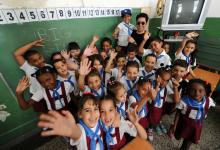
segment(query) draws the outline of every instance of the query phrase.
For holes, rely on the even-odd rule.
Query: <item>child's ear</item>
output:
[[[82,118],[81,111],[82,110],[78,111],[78,112],[77,115],[78,113],[78,118]]]

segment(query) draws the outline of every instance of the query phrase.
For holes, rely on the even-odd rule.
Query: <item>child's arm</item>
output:
[[[149,39],[150,35],[150,33],[149,32],[145,32],[144,37],[143,35],[143,39],[140,45],[139,44],[138,53],[143,55],[144,51],[144,46],[148,39]]]
[[[112,35],[114,39],[118,39],[118,35],[120,31],[120,28],[116,27],[114,33],[113,31],[113,35]]]
[[[174,103],[179,103],[180,101],[180,95],[178,90],[179,84],[180,83],[176,80],[174,79],[172,80],[173,88],[173,93],[174,91],[173,95],[173,99]]]
[[[37,40],[27,44],[22,47],[18,48],[14,53],[14,57],[17,62],[19,65],[20,66],[22,66],[24,64],[25,60],[24,56],[23,55],[30,49],[36,46],[44,46],[42,45],[43,43],[43,39],[39,39],[41,40]]]
[[[27,76],[24,76],[19,82],[16,89],[16,94],[20,108],[23,110],[25,110],[32,106],[32,104],[35,102],[32,100],[26,101],[23,95],[23,94],[26,88],[27,89],[29,86],[29,80]]]
[[[99,40],[99,36],[98,35],[94,35],[92,40],[89,46],[89,47],[93,48],[94,47],[96,42]]]
[[[189,72],[192,77],[195,78],[196,78],[196,76],[193,70],[192,69],[190,65],[189,70]]]
[[[111,73],[111,69],[110,68],[112,67],[110,67],[113,61],[117,55],[117,52],[113,51],[111,51],[109,60],[106,66],[105,71],[109,73]]]
[[[143,139],[147,139],[147,135],[146,131],[139,123],[139,119],[140,119],[137,113],[137,110],[138,106],[136,106],[133,112],[128,111],[130,110],[127,111],[129,120],[135,125],[137,131],[137,135]]]
[[[90,72],[91,68],[90,69],[91,64],[91,60],[90,62],[88,58],[85,59],[80,62],[80,63],[79,75],[78,84],[80,91],[84,91],[85,87],[85,76]]]
[[[75,63],[70,60],[70,53],[69,53],[65,50],[63,50],[60,52],[62,56],[66,61],[68,69],[69,70],[78,70],[79,68],[78,64]]]
[[[181,51],[182,53],[182,51],[184,48],[187,41],[193,39],[193,37],[197,37],[199,34],[195,32],[190,32],[186,34],[185,37],[180,44],[179,48],[177,49],[176,54],[177,56]]]
[[[45,128],[49,128],[51,130],[42,131],[41,134],[43,136],[54,136],[52,135],[64,136],[69,137],[74,140],[78,140],[80,137],[82,133],[79,127],[76,123],[74,118],[69,111],[67,111],[63,110],[62,112],[61,110],[61,114],[55,111],[49,111],[49,113],[40,115],[40,120],[38,124],[39,127]]]

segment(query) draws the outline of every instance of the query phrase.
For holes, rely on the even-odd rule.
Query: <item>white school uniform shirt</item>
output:
[[[165,101],[169,102],[167,98],[168,95],[170,95],[174,94],[173,90],[168,86],[166,84],[167,94],[165,98]],[[163,102],[161,99],[161,104],[160,105],[157,103],[154,104],[154,107],[161,108],[162,108],[163,104]],[[163,97],[164,97],[165,91],[164,92],[165,88],[163,88],[160,92],[160,96]],[[170,101],[173,102],[173,100]]]
[[[122,22],[117,26],[120,30],[118,36],[118,45],[121,46],[127,46],[128,44],[128,38],[131,34],[132,33],[134,28],[136,27],[132,24],[131,23],[127,24],[124,22]]]
[[[182,53],[184,52],[179,52],[181,53],[176,54],[178,53],[175,53],[175,60],[178,59],[184,60],[187,61],[187,57]],[[196,67],[196,59],[193,65],[189,64],[194,67],[195,65]],[[191,58],[190,56],[189,61]]]
[[[184,60],[187,61],[187,59],[185,55],[184,56],[183,52],[178,53],[180,54],[175,53],[175,60],[178,59]],[[193,64],[189,64],[187,70],[188,73],[190,71],[188,70],[192,67],[195,67],[196,65],[196,58]],[[191,57],[188,59],[191,60]]]
[[[31,99],[37,102],[38,102],[42,99],[44,99],[46,102],[48,110],[52,110],[51,105],[46,93],[45,88],[41,87],[38,91],[31,96]],[[64,85],[67,98],[67,102],[71,102],[70,93],[74,91],[74,87],[68,82],[64,82]],[[65,107],[65,103],[63,98],[59,99],[61,100],[56,100],[55,103],[56,110],[63,108],[64,105]],[[60,87],[57,91],[61,96],[62,94],[62,90],[61,85]],[[51,96],[52,98],[53,96],[53,91],[51,90],[49,90],[49,92]]]
[[[176,106],[177,109],[180,109],[182,114],[186,114],[187,108],[187,104],[181,99],[180,101]],[[196,110],[191,110],[191,112],[189,114],[189,118],[193,119],[197,119],[196,118],[198,111]],[[214,100],[213,102],[211,98],[211,102],[209,97],[209,99],[209,108],[212,107],[216,106],[215,105]],[[203,109],[205,109],[205,107],[206,101],[203,105]],[[198,115],[198,118],[201,118],[201,113],[199,117]],[[200,104],[202,103],[201,101]]]
[[[119,130],[120,140],[122,140],[124,134],[127,133],[131,136],[134,137],[138,136],[137,135],[137,131],[136,128],[130,121],[126,120],[122,117],[120,119],[120,123]],[[108,144],[113,145],[117,144],[117,138],[116,136],[112,138],[113,140]],[[112,129],[111,134],[115,134],[115,128],[113,128],[113,131]]]
[[[31,94],[36,93],[41,87],[40,83],[38,82],[36,78],[31,76],[33,74],[38,70],[38,68],[30,65],[26,60],[24,63],[24,64],[21,65],[20,68],[22,70],[25,72],[26,76],[28,76],[30,84],[29,90]],[[51,65],[45,64],[45,66],[49,66]]]
[[[119,70],[118,69],[116,66],[115,68],[111,69],[111,77],[115,77],[115,79],[117,79]],[[122,75],[124,72],[124,70],[122,70]]]
[[[138,76],[135,81],[136,82],[133,82],[127,79],[127,76],[125,75],[121,77],[120,81],[124,86],[126,91],[130,90],[130,88],[126,80],[128,80],[129,83],[130,83],[131,87],[132,88],[138,80],[139,78]]]
[[[71,82],[75,83],[74,84],[74,95],[78,95],[79,94],[79,90],[77,82],[75,76],[75,72],[73,71],[68,71],[68,77],[66,78],[64,78],[59,75],[57,75],[57,80],[61,81],[70,82],[66,80],[70,77]]]
[[[145,56],[150,54],[154,54],[154,52],[150,49],[144,49],[143,57],[145,57]]]
[[[149,76],[148,80],[149,79],[152,80],[152,81],[156,79],[155,75],[156,71],[154,70],[149,71],[151,72],[147,72],[145,69],[145,67],[142,67],[139,72],[139,76],[144,76],[142,77]]]
[[[138,102],[134,96],[132,95],[130,96],[129,97],[129,101],[128,99],[129,104],[128,102],[129,108],[131,108],[131,110],[135,110],[130,107],[133,103],[134,103]],[[140,118],[142,118],[146,116],[145,112],[143,110],[139,115]],[[146,107],[146,103],[145,105],[142,107]]]
[[[171,59],[169,55],[163,50],[161,54],[158,56],[157,55],[157,60],[155,66],[156,69],[161,68],[161,64],[163,63],[164,64],[163,67],[167,66],[168,64],[170,67],[171,63]]]
[[[77,124],[79,127],[81,131],[81,135],[79,139],[77,140],[70,139],[70,145],[78,147],[77,148],[77,150],[88,150],[86,137],[86,133],[85,130],[82,125],[78,124]],[[99,142],[97,143],[96,144],[96,150],[100,150],[100,146]],[[94,133],[98,124],[97,122],[97,124],[94,128],[90,128]],[[98,135],[101,135],[101,130],[99,130]],[[102,142],[103,140],[101,136]]]
[[[127,56],[126,59],[127,63],[129,61],[136,61],[138,64],[140,69],[142,66],[139,60],[135,57],[133,57],[135,58],[131,60],[130,58],[129,60]]]

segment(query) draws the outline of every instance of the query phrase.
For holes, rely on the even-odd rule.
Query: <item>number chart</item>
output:
[[[1,9],[0,12],[0,24],[5,24],[22,23],[26,22],[43,21],[54,20],[71,19],[101,17],[105,17],[120,16],[121,14],[121,10],[125,8],[42,8],[30,9],[26,8],[28,9]]]

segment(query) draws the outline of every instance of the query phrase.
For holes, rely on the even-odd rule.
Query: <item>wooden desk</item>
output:
[[[154,149],[151,144],[147,141],[140,138],[141,137],[137,137],[134,139],[124,147],[120,150],[154,150]]]
[[[217,85],[220,79],[220,75],[216,73],[210,72],[200,68],[195,68],[193,71],[197,77],[198,77],[210,83],[211,85],[212,92],[213,92]],[[191,79],[193,78],[190,76],[186,78]]]

